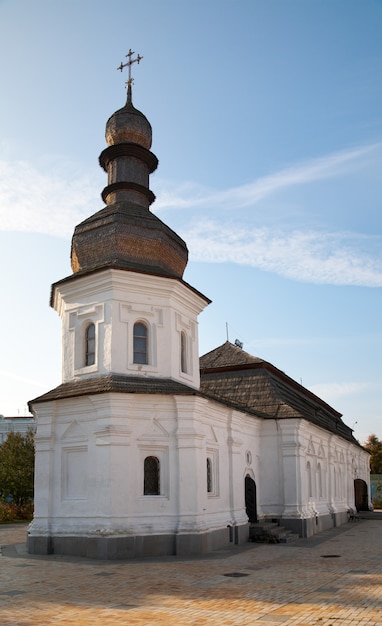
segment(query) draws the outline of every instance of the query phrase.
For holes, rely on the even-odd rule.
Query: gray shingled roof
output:
[[[200,361],[201,377],[201,393],[222,402],[227,402],[246,411],[270,419],[303,418],[323,428],[354,442],[352,430],[342,422],[340,413],[292,379],[269,363],[257,357],[251,355],[227,341],[221,346],[201,357]]]
[[[110,374],[108,375],[77,380],[64,383],[50,391],[30,401],[29,405],[56,400],[87,395],[101,394],[111,392],[136,394],[145,394],[194,395],[199,392],[195,389],[171,379],[167,379]]]
[[[224,344],[207,353],[200,358],[200,370],[223,367],[225,368],[228,366],[251,365],[255,363],[265,363],[262,359],[251,355],[235,345],[231,344],[228,340]]]
[[[253,356],[228,341],[200,358],[201,385],[199,390],[171,379],[119,375],[114,374],[77,380],[64,383],[52,390],[30,401],[29,405],[75,397],[113,392],[135,394],[184,395],[198,395],[264,419],[276,419],[299,418],[305,419],[358,445],[352,434],[352,430],[342,422],[340,413],[268,362]]]

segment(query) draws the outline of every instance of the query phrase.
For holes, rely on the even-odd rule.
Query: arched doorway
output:
[[[256,484],[254,480],[248,475],[245,478],[245,500],[246,512],[250,523],[254,523],[258,521],[257,516],[256,488]]]
[[[354,479],[355,506],[357,511],[366,511],[369,509],[368,502],[368,492],[367,485],[365,481],[361,479]]]

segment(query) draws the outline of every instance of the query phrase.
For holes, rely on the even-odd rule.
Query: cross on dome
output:
[[[128,67],[128,79],[125,84],[128,88],[129,92],[131,89],[131,85],[133,84],[134,80],[131,75],[131,67],[133,63],[137,63],[139,64],[143,57],[138,54],[136,58],[134,59],[131,57],[136,53],[130,49],[132,48],[130,48],[128,54],[127,52],[126,56],[129,60],[125,63],[121,62],[120,66],[116,69],[121,71],[122,72],[125,67]]]

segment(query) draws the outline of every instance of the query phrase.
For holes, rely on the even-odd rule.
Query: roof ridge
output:
[[[262,359],[252,355],[227,340],[226,342],[202,356],[200,358],[200,370],[213,369],[221,367],[227,368],[235,366],[240,366],[264,363],[267,363]]]

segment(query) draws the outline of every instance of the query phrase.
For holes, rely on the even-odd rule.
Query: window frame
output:
[[[323,488],[323,483],[322,468],[321,463],[318,463],[317,468],[317,480],[318,484],[317,487],[318,497],[319,499],[323,499],[324,495]]]
[[[96,328],[94,323],[91,322],[86,325],[85,332],[85,360],[84,358],[85,363],[85,367],[90,367],[96,365]],[[92,331],[93,335],[92,337],[89,337],[89,332]],[[92,343],[92,348],[89,347]]]
[[[186,333],[183,329],[180,334],[180,368],[182,373],[187,374],[189,369],[188,366],[188,346],[187,335]]]
[[[208,448],[206,451],[206,463],[205,467],[206,475],[206,493],[208,497],[219,497],[219,457],[217,449]]]
[[[312,466],[310,460],[308,460],[306,465],[307,485],[308,498],[311,499],[314,497],[313,488],[313,482],[312,477],[313,479],[312,472]]]
[[[157,456],[153,455],[149,455],[144,458],[143,475],[143,496],[161,496],[161,465],[160,460]],[[149,486],[147,483],[152,480],[156,485],[156,489],[149,490]],[[148,467],[148,461],[155,461],[155,466]],[[147,474],[152,471],[156,471],[156,474],[154,477]]]
[[[137,320],[133,326],[133,365],[149,365],[149,327],[147,323],[141,320]],[[139,340],[144,340],[145,344],[145,349],[143,350],[136,348],[136,342]],[[139,335],[136,332],[136,327],[140,326],[145,329],[145,334]],[[144,360],[136,360],[137,355],[144,355]]]
[[[207,457],[206,462],[206,469],[207,489],[207,494],[213,494],[213,465],[211,457]]]

